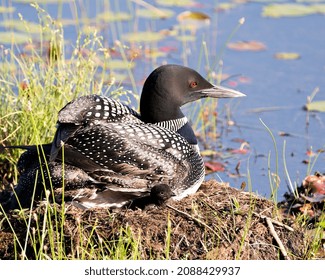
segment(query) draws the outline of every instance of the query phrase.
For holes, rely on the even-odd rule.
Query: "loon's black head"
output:
[[[184,116],[179,108],[187,103],[192,102],[205,97],[221,98],[238,97],[245,96],[245,95],[235,90],[229,89],[224,87],[212,85],[197,72],[190,68],[178,65],[167,64],[159,67],[152,72],[147,79],[144,84],[140,102],[141,119],[145,122],[153,123],[180,118]]]

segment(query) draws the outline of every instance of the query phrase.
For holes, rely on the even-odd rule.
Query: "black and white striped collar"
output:
[[[184,116],[184,117],[177,119],[165,121],[161,121],[154,124],[164,128],[168,129],[172,131],[177,131],[187,123],[188,123],[188,121],[187,117]]]

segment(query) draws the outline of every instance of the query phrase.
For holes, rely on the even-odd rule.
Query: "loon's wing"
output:
[[[64,143],[64,156],[65,162],[86,171],[91,176],[96,180],[102,182],[114,183],[123,188],[133,188],[146,189],[157,183],[164,183],[179,189],[174,192],[177,194],[194,184],[198,178],[201,179],[204,173],[204,169],[202,159],[200,156],[183,137],[176,133],[158,126],[150,124],[140,123],[109,122],[104,124],[87,126],[75,131],[75,133]]]
[[[63,144],[79,130],[85,127],[100,123],[128,121],[136,122],[140,122],[139,118],[139,114],[127,106],[119,102],[109,98],[96,95],[88,95],[77,98],[65,105],[59,112],[58,117],[57,130],[52,145],[50,160],[55,160]]]

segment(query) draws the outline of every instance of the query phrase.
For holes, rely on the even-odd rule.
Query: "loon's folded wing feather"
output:
[[[164,182],[168,184],[183,185],[190,185],[192,178],[202,173],[203,166],[202,159],[186,140],[178,134],[169,130],[151,124],[137,123],[121,123],[109,122],[104,124],[88,126],[76,131],[73,136],[66,140],[64,148],[70,155],[65,157],[67,163],[78,167],[86,171],[97,180],[105,180],[105,178],[119,178],[123,177],[125,182],[129,180],[131,182],[137,179],[142,180],[148,186],[156,182]],[[197,161],[197,165],[192,164]]]
[[[118,101],[116,101],[107,97],[103,97],[96,95],[88,95],[86,96],[82,96],[66,104],[59,112],[58,117],[57,128],[52,145],[50,161],[54,161],[58,155],[62,145],[79,130],[81,130],[88,126],[102,124],[109,122],[127,122],[129,121],[133,123],[141,122],[139,114],[127,106]]]

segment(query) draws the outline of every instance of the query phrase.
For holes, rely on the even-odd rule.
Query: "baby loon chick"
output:
[[[133,200],[128,207],[128,208],[133,209],[133,210],[138,208],[140,209],[144,209],[148,206],[153,204],[158,206],[162,206],[169,199],[175,195],[169,186],[165,184],[158,184],[151,188],[150,195],[141,197]]]
[[[65,181],[75,193],[71,198],[86,208],[97,207],[122,207],[142,197],[146,197],[159,185],[165,185],[175,194],[175,198],[179,199],[197,191],[204,178],[204,165],[197,146],[197,140],[190,125],[180,109],[184,104],[206,97],[221,98],[246,96],[240,92],[211,84],[198,73],[192,69],[177,65],[164,65],[153,71],[146,80],[143,89],[140,102],[140,115],[128,107],[119,102],[106,97],[92,95],[80,97],[67,104],[59,113],[56,133],[48,156],[53,168],[49,169],[49,176],[57,178],[57,170],[61,165],[61,159],[64,158],[64,168],[72,172],[80,172],[83,176],[78,176],[78,180]],[[41,167],[36,164],[30,169],[31,179],[19,181],[17,188],[21,190],[33,187],[35,180],[35,171]],[[62,180],[56,180],[58,184],[51,184],[56,188],[62,187]],[[37,180],[36,188],[44,188],[42,184]]]

